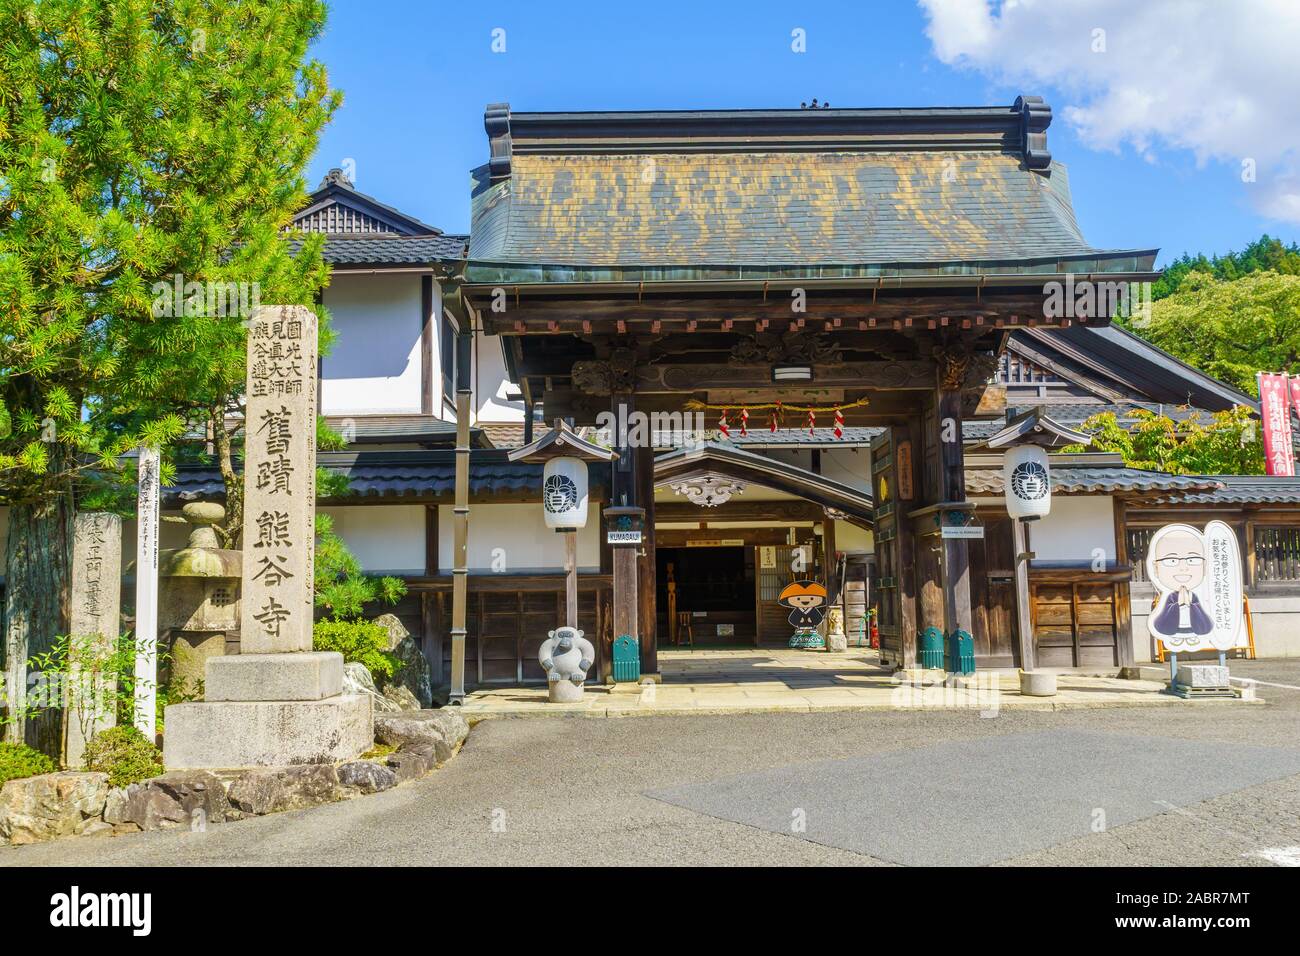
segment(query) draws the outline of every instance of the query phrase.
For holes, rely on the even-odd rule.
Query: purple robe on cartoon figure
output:
[[[1190,594],[1190,602],[1186,605],[1180,605],[1179,592],[1173,591],[1165,594],[1153,622],[1156,629],[1162,633],[1170,635],[1193,635],[1204,636],[1213,631],[1214,627],[1212,620],[1202,606],[1195,592]],[[1181,613],[1184,606],[1188,612],[1184,620]]]

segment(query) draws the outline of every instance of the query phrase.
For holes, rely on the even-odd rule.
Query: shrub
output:
[[[101,732],[86,744],[84,757],[86,770],[108,773],[111,787],[120,787],[161,775],[164,771],[161,752],[133,726],[118,726]]]
[[[315,623],[313,630],[313,648],[317,651],[334,651],[342,654],[346,663],[356,662],[364,664],[378,682],[392,677],[398,666],[397,658],[386,650],[388,635],[384,627],[369,621],[353,621],[323,620]]]
[[[52,772],[56,769],[51,759],[42,753],[24,744],[0,743],[0,786],[11,779],[19,779]]]

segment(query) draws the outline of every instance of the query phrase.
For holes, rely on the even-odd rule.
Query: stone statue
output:
[[[827,613],[827,633],[825,641],[827,652],[847,652],[847,636],[845,632],[843,610],[837,605],[831,607]]]
[[[584,682],[594,659],[595,650],[591,642],[585,639],[583,630],[564,626],[548,632],[548,639],[543,642],[539,650],[538,659],[547,674],[550,702],[570,702],[582,699]]]

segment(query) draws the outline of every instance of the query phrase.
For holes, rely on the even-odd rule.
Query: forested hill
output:
[[[1222,256],[1193,255],[1186,253],[1164,268],[1164,275],[1153,287],[1153,298],[1160,299],[1179,291],[1188,274],[1194,271],[1208,273],[1219,281],[1232,281],[1259,271],[1272,271],[1285,275],[1300,275],[1300,245],[1294,242],[1287,246],[1281,240],[1265,234],[1239,252],[1230,252]]]

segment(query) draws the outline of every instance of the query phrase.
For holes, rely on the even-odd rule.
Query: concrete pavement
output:
[[[1034,841],[1013,846],[975,827],[967,838],[971,860],[1040,865],[1267,865],[1300,845],[1300,779],[1289,763],[1300,748],[1300,691],[1260,688],[1265,705],[1178,703],[1173,706],[1046,712],[1003,710],[994,718],[969,710],[945,710],[668,717],[652,720],[491,720],[476,726],[458,759],[422,781],[377,795],[320,808],[211,827],[207,833],[165,832],[0,849],[0,866],[76,864],[98,866],[217,864],[229,865],[592,864],[667,865],[889,865],[931,858],[952,842],[952,825],[992,798],[988,786],[963,787],[962,761],[1003,762],[1008,796],[996,809],[999,820],[1020,804],[1038,814]],[[781,832],[715,816],[649,796],[747,774],[783,774],[823,802],[822,809],[849,819],[847,846],[815,842],[805,833]],[[944,826],[901,826],[889,815],[899,790],[873,795],[844,784],[869,761],[906,760],[920,766],[930,757],[943,762],[945,787],[915,788],[914,800]],[[1105,753],[1076,778],[1069,802],[1036,790],[1059,759],[1037,776],[1017,771],[1061,734],[1107,736]],[[1178,792],[1160,768],[1178,768],[1186,744],[1209,743],[1202,757],[1219,783],[1207,792]],[[1247,779],[1234,779],[1218,744],[1280,750],[1273,764],[1265,754]],[[1296,683],[1289,666],[1236,662],[1234,670],[1279,683]],[[1130,819],[1126,810],[1149,799],[1156,813]],[[1150,767],[1137,782],[1129,779],[1149,746]],[[1106,810],[1104,826],[1094,833],[1092,810]],[[1087,827],[1080,827],[1080,807],[1088,813]]]

